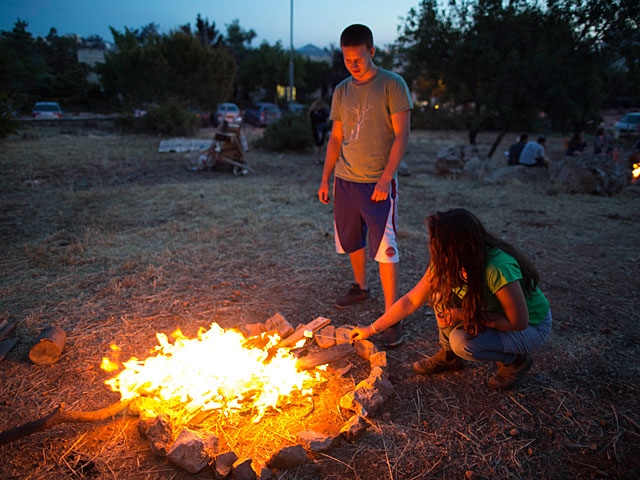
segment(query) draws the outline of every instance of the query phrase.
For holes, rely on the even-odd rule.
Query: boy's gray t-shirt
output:
[[[392,72],[379,68],[375,77],[365,84],[359,85],[350,77],[341,82],[334,91],[330,119],[343,122],[343,141],[334,174],[338,178],[358,183],[373,183],[379,180],[387,164],[391,147],[395,137],[391,120],[393,114],[412,109],[412,104],[408,87],[402,77]]]

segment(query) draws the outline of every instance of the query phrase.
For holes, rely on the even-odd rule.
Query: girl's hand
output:
[[[367,327],[363,326],[356,326],[352,331],[350,335],[350,340],[352,344],[357,341],[365,340],[367,338],[375,334],[370,326]]]

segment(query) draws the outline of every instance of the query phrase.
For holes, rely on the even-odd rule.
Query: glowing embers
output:
[[[243,336],[238,332],[230,330],[225,331],[214,322],[209,330],[200,329],[195,339],[188,339],[178,330],[172,334],[173,344],[165,334],[156,334],[159,344],[150,351],[151,355],[142,361],[134,357],[122,363],[124,369],[114,377],[105,382],[111,389],[120,393],[123,400],[141,396],[148,397],[174,405],[180,404],[188,415],[214,410],[224,413],[252,412],[254,421],[258,421],[269,407],[276,408],[287,403],[289,398],[311,395],[314,386],[323,380],[318,372],[299,372],[296,367],[296,359],[288,349],[276,347],[280,339],[276,334],[265,338],[266,346],[261,348],[248,346]],[[121,367],[117,359],[119,349],[112,344],[113,359],[103,358],[101,369],[112,373]]]

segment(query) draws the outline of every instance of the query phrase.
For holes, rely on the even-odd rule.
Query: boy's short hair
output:
[[[343,30],[340,39],[340,47],[345,46],[354,47],[364,45],[367,49],[371,49],[373,46],[373,35],[371,30],[367,26],[360,24],[353,24]]]

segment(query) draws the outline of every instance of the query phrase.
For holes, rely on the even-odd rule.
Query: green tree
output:
[[[197,105],[207,108],[213,108],[216,103],[226,100],[230,96],[235,72],[235,62],[228,52],[202,41],[202,35],[189,33],[185,27],[164,35],[151,31],[141,38],[138,31],[126,28],[123,33],[111,29],[117,51],[106,54],[105,62],[99,69],[103,84],[110,95],[120,97],[125,105],[130,106],[146,102],[169,103],[177,103],[183,105]]]
[[[446,99],[454,105],[471,105],[467,122],[470,143],[474,143],[478,132],[488,126],[497,127],[500,133],[489,155],[491,155],[507,130],[537,127],[535,121],[539,119],[539,112],[544,112],[556,128],[563,130],[584,128],[597,118],[602,98],[602,85],[600,81],[600,56],[580,34],[573,22],[551,9],[514,0],[506,4],[499,0],[478,0],[460,3],[452,2],[448,9],[439,10],[436,0],[423,0],[418,9],[410,11],[405,22],[399,44],[408,61],[407,77],[411,80],[423,79],[432,85],[443,84]],[[553,2],[564,12],[560,2]]]

